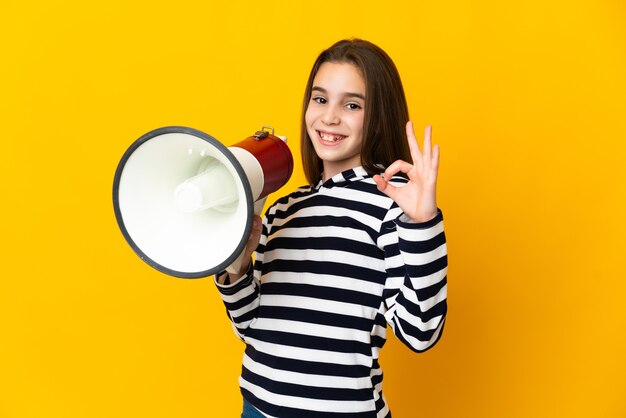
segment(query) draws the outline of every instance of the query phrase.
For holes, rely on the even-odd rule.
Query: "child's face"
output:
[[[339,63],[327,62],[321,65],[313,81],[311,96],[305,115],[305,121],[308,133],[318,157],[323,161],[324,181],[345,170],[361,165],[360,157],[364,119],[365,98],[366,91],[365,82],[358,69],[354,65],[347,63]]]

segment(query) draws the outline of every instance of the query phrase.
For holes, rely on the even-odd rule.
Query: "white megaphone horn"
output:
[[[184,278],[206,277],[227,269],[231,271],[237,270],[244,261],[242,257],[252,226],[253,214],[260,215],[267,195],[276,191],[288,181],[293,171],[293,157],[286,143],[286,138],[275,136],[273,128],[264,127],[253,135],[229,147],[207,134],[192,128],[175,126],[161,128],[148,132],[133,143],[127,150],[119,163],[114,177],[113,200],[116,219],[125,238],[137,255],[153,268],[172,276]]]

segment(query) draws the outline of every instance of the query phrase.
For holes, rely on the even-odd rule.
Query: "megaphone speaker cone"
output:
[[[236,184],[227,167],[217,160],[213,159],[207,164],[203,164],[197,175],[186,180],[175,189],[175,200],[177,205],[180,210],[187,213],[191,213],[212,208],[221,209],[227,211],[233,211],[239,198]]]
[[[162,272],[176,277],[189,278],[205,277],[222,270],[235,260],[244,247],[251,228],[251,221],[253,210],[253,198],[251,189],[244,171],[237,160],[227,148],[211,136],[191,128],[177,127],[168,127],[151,131],[140,138],[127,150],[118,166],[114,182],[114,204],[117,221],[126,239],[135,252],[149,265]],[[224,212],[209,208],[187,212],[180,209],[176,196],[176,189],[190,179],[194,178],[207,159],[211,159],[226,169],[237,192],[237,199],[231,211]]]
[[[113,191],[114,210],[119,227],[127,241],[140,258],[157,270],[175,277],[188,278],[206,277],[223,270],[234,262],[244,250],[251,229],[255,202],[284,185],[292,174],[293,160],[286,143],[273,135],[265,135],[263,141],[253,136],[228,148],[206,133],[188,127],[164,127],[147,133],[133,143],[124,154],[115,173]]]

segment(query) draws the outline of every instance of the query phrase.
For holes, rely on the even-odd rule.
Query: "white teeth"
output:
[[[340,140],[345,138],[344,136],[334,135],[324,133],[320,132],[320,137],[325,141],[332,142],[336,142]]]

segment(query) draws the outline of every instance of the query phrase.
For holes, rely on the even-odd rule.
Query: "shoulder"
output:
[[[295,199],[299,199],[305,196],[307,196],[314,192],[313,187],[314,186],[308,185],[298,187],[290,193],[281,197],[275,201],[272,205],[273,206],[277,205],[284,204]]]
[[[306,185],[304,186],[300,186],[290,193],[281,197],[275,201],[267,208],[266,212],[266,216],[276,212],[278,210],[284,210],[289,206],[295,201],[298,201],[312,194],[313,192],[313,187],[310,185]]]

